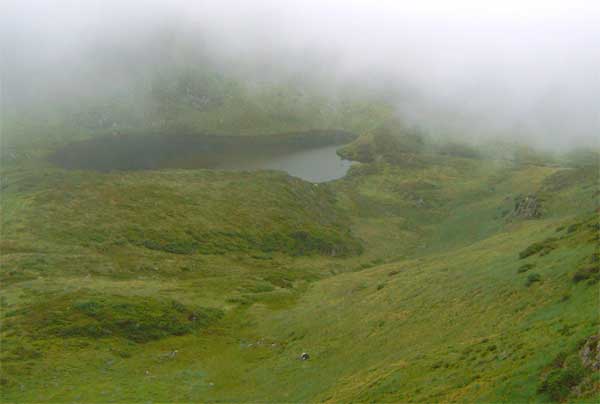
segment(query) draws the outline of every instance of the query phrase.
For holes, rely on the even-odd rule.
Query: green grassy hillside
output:
[[[458,144],[432,144],[416,132],[406,133],[389,123],[364,135],[339,153],[360,161],[345,178],[318,186],[277,172],[233,172],[202,170],[172,170],[104,173],[53,169],[35,156],[2,167],[1,309],[2,402],[190,402],[410,402],[595,402],[600,391],[600,379],[579,356],[599,332],[598,285],[600,278],[597,155],[560,160],[537,154],[505,159]],[[308,361],[298,359],[302,351],[311,354]]]

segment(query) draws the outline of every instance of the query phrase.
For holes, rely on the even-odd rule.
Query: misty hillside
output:
[[[90,94],[76,94],[57,104],[54,100],[47,100],[33,109],[20,107],[6,108],[4,123],[5,132],[4,143],[6,148],[23,152],[35,146],[43,150],[80,139],[117,134],[191,134],[262,135],[330,128],[360,131],[365,130],[391,114],[391,108],[380,101],[360,95],[352,95],[345,98],[304,89],[300,85],[275,81],[247,82],[233,76],[226,76],[218,71],[192,66],[173,71],[153,73],[142,86],[137,87],[127,83],[126,95],[115,92],[107,95],[95,93],[93,88]],[[12,160],[8,155],[7,162]]]
[[[600,396],[600,152],[595,108],[597,81],[587,74],[600,66],[583,37],[600,38],[592,25],[595,9],[492,3],[485,12],[473,4],[426,1],[421,5],[357,2],[172,2],[131,0],[126,2],[23,2],[2,6],[8,17],[0,19],[0,43],[3,56],[0,161],[0,401],[7,403],[50,402],[219,402],[234,403],[368,402],[595,403]]]

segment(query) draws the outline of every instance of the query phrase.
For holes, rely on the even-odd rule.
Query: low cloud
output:
[[[91,0],[87,1],[43,0],[2,3],[0,20],[1,69],[4,106],[27,105],[33,99],[48,97],[69,97],[72,93],[113,91],[172,63],[207,63],[240,76],[269,79],[298,77],[333,91],[352,83],[387,95],[405,121],[438,133],[465,134],[474,138],[503,136],[555,147],[596,144],[600,130],[600,51],[600,3],[585,1],[424,1],[419,2],[379,1],[141,1]]]

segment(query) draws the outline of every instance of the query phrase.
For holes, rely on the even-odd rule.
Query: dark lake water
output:
[[[161,135],[143,136],[126,135],[101,137],[70,144],[52,154],[49,158],[51,162],[66,169],[95,170],[104,172],[118,170],[151,170],[173,168],[192,169],[196,168],[252,171],[257,170],[279,170],[311,182],[325,182],[343,177],[350,168],[351,163],[340,158],[336,153],[337,148],[354,140],[356,136],[350,133],[341,131],[312,131],[308,132],[260,136]]]

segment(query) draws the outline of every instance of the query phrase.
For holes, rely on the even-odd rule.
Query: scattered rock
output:
[[[600,370],[600,334],[589,337],[580,352],[580,356],[582,361],[583,366],[592,370],[596,371]]]

